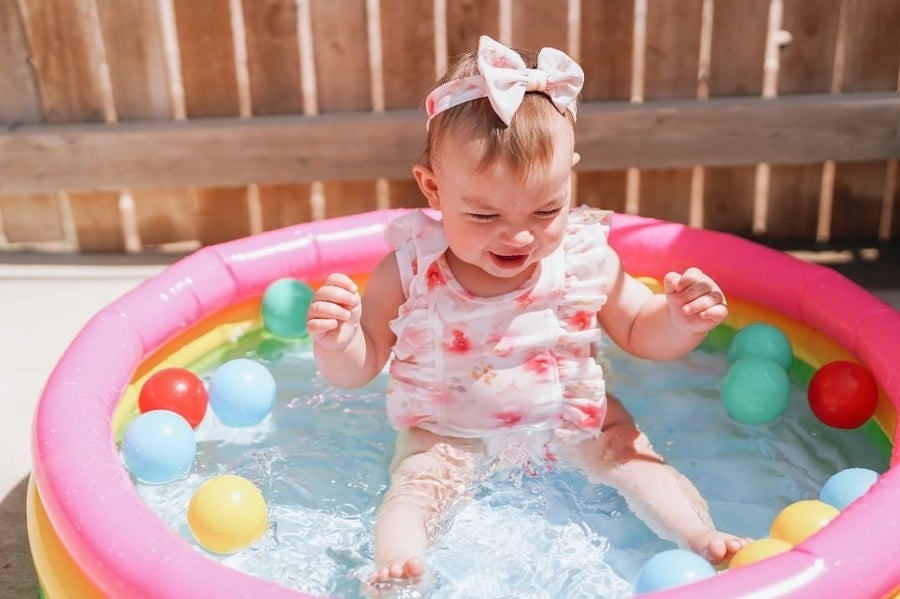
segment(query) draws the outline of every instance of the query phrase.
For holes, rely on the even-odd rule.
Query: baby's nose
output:
[[[523,247],[533,243],[534,237],[529,229],[520,229],[518,230],[512,230],[510,237],[510,243],[517,247]]]

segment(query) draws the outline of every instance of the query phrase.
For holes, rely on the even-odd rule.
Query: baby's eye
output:
[[[468,216],[477,221],[486,222],[494,220],[498,216],[495,214],[486,214],[472,213],[468,213]]]
[[[556,215],[560,212],[562,208],[557,208],[550,210],[546,210],[538,211],[535,213],[538,217],[543,218],[550,218]]]

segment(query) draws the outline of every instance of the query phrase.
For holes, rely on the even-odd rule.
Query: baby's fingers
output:
[[[315,300],[310,304],[307,315],[308,321],[319,319],[332,320],[339,322],[346,322],[352,319],[352,314],[351,310],[338,303],[330,301]]]
[[[313,339],[320,339],[338,327],[338,321],[334,319],[311,319],[307,321],[307,331]]]

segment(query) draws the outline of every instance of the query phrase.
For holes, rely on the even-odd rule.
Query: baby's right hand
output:
[[[330,274],[321,287],[315,293],[307,313],[307,329],[315,344],[328,349],[343,350],[353,339],[359,326],[361,314],[361,298],[356,284],[346,275],[339,273]]]

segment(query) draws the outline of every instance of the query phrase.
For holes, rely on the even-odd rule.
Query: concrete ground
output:
[[[175,258],[160,256],[141,257],[53,256],[0,254],[0,370],[0,384],[4,390],[0,395],[0,597],[13,599],[37,597],[37,584],[29,552],[25,519],[25,501],[30,464],[30,439],[32,415],[43,384],[61,354],[87,320],[111,301],[162,269]],[[881,250],[878,259],[851,250],[828,254],[833,266],[900,310],[900,248],[888,247]]]

